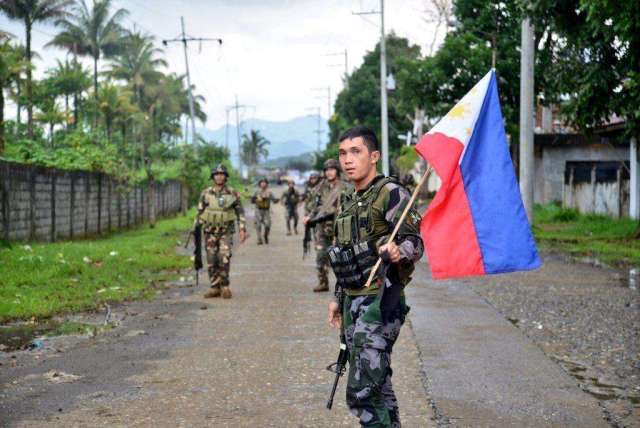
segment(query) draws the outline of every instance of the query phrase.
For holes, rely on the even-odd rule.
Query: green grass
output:
[[[576,256],[587,256],[596,257],[606,263],[618,266],[626,266],[640,263],[640,239],[635,239],[634,235],[639,224],[637,221],[628,218],[616,219],[600,215],[583,215],[572,209],[563,208],[554,203],[545,205],[536,205],[534,212],[534,233],[538,241],[546,248],[564,251]]]
[[[159,221],[154,229],[144,226],[134,230],[116,233],[102,239],[49,243],[12,244],[11,248],[0,247],[0,322],[34,317],[40,319],[63,313],[98,308],[102,303],[152,297],[154,291],[149,287],[150,281],[160,281],[174,276],[179,269],[190,266],[190,258],[177,255],[175,249],[177,240],[182,240],[191,225],[193,216],[182,217]]]

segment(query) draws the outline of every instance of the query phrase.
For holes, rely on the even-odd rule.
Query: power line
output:
[[[191,81],[187,50],[187,44],[190,42],[198,42],[200,43],[208,41],[216,41],[221,45],[223,41],[219,38],[200,38],[188,36],[185,31],[184,17],[181,16],[181,34],[173,39],[163,39],[162,42],[165,47],[170,43],[180,42],[183,44],[187,81],[188,86],[189,104],[192,133],[191,137],[193,145],[196,141],[195,122],[194,106]]]
[[[380,15],[380,28],[381,32],[380,41],[380,83],[381,105],[381,129],[382,151],[382,163],[383,173],[388,176],[390,171],[389,168],[389,153],[388,130],[387,88],[386,53],[386,46],[384,22],[384,0],[380,0],[380,9],[363,12],[352,12],[352,14],[361,16],[375,14]]]
[[[239,109],[254,108],[255,110],[255,106],[247,105],[240,105],[238,101],[238,97],[239,96],[235,95],[235,104],[226,108],[230,111],[235,109],[236,123],[236,127],[238,150],[238,158],[239,172],[242,178],[243,174],[243,166],[241,150],[241,135],[239,115]]]

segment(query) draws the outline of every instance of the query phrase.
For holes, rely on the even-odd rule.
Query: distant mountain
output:
[[[242,134],[247,133],[252,129],[257,130],[271,143],[268,148],[269,152],[268,159],[296,156],[304,153],[315,152],[318,147],[318,115],[309,115],[291,119],[286,121],[269,121],[257,119],[251,119],[241,122],[240,128]],[[229,124],[227,131],[224,126],[213,130],[206,128],[198,128],[197,132],[208,141],[213,141],[224,146],[227,138],[234,165],[237,161],[238,149],[237,131],[235,125]],[[321,149],[325,147],[329,132],[327,121],[321,117],[320,124]]]

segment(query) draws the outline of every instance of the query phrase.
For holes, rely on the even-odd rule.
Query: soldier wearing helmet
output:
[[[200,195],[196,218],[196,222],[202,224],[205,236],[208,270],[211,288],[203,297],[212,298],[221,296],[225,298],[232,298],[229,281],[230,261],[232,255],[233,239],[236,220],[238,224],[240,242],[244,242],[246,238],[246,227],[244,213],[239,193],[225,184],[229,175],[225,165],[219,164],[211,172],[212,186],[204,190]]]
[[[259,188],[252,197],[251,202],[256,205],[255,216],[255,225],[257,233],[257,244],[260,245],[269,243],[269,236],[271,225],[271,217],[270,212],[271,202],[276,203],[280,200],[268,189],[268,179],[263,177],[258,181]]]
[[[314,217],[336,214],[340,200],[340,196],[345,186],[339,175],[340,170],[340,166],[337,160],[333,159],[327,159],[324,164],[324,179],[318,184],[317,189],[313,195],[313,200],[309,205],[309,212],[303,219],[304,224]],[[329,281],[328,277],[329,267],[329,261],[327,249],[332,243],[334,235],[333,226],[333,219],[330,218],[317,224],[316,227],[315,245],[316,251],[316,266],[318,277],[318,285],[312,290],[315,292],[324,292],[329,290]]]
[[[313,207],[313,193],[317,190],[320,179],[320,174],[316,171],[312,171],[310,174],[305,186],[301,199],[304,203],[304,212],[305,216],[309,215]]]
[[[298,221],[299,219],[297,209],[299,203],[301,199],[299,192],[295,189],[295,183],[293,180],[289,180],[287,189],[283,193],[281,199],[285,209],[285,219],[287,231],[285,235],[289,236],[292,234],[291,229],[291,223],[293,223],[293,229],[295,234],[298,235]]]

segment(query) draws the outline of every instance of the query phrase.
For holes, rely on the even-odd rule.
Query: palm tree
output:
[[[64,123],[68,118],[58,105],[57,98],[60,94],[57,90],[56,83],[54,79],[50,77],[40,81],[35,85],[34,98],[35,104],[39,110],[33,117],[36,121],[48,126],[49,130],[49,139],[50,147],[54,149],[54,133],[56,125]]]
[[[118,121],[124,119],[133,112],[129,101],[132,94],[125,89],[110,82],[105,82],[99,89],[98,105],[103,117],[106,134],[108,143],[111,143],[113,130]]]
[[[167,62],[163,59],[157,57],[164,52],[153,45],[154,37],[143,33],[134,31],[129,33],[124,37],[121,52],[113,58],[111,66],[109,71],[109,75],[117,79],[125,81],[132,90],[136,104],[140,102],[142,86],[147,82],[157,80],[160,76],[158,68],[167,66]]]
[[[73,125],[76,126],[78,119],[78,115],[80,94],[91,85],[89,76],[80,63],[67,60],[63,61],[57,60],[57,67],[48,71],[49,77],[53,82],[53,86],[57,94],[64,96],[65,106],[65,114],[69,117],[69,99],[72,95],[74,99]]]
[[[49,45],[66,48],[72,48],[77,55],[93,57],[93,79],[94,99],[98,98],[98,62],[101,56],[111,57],[122,49],[122,39],[124,32],[121,22],[129,14],[126,9],[120,8],[111,15],[111,0],[95,0],[90,8],[85,0],[77,0],[71,16],[60,19],[56,23],[63,28],[62,32],[55,36]],[[97,114],[94,118],[94,125],[97,125]]]
[[[34,23],[63,19],[68,15],[67,8],[72,4],[72,0],[0,0],[0,10],[4,13],[11,19],[24,21],[26,36],[26,50],[25,48],[27,62],[31,64],[32,57],[31,46],[31,34]],[[27,67],[27,95],[28,137],[33,138],[33,101],[32,72],[31,67]]]
[[[3,155],[5,143],[4,138],[4,105],[5,103],[4,90],[9,88],[11,84],[16,82],[19,77],[20,73],[24,67],[24,63],[21,50],[12,45],[7,41],[0,42],[0,155]]]
[[[262,136],[258,130],[251,130],[249,135],[244,134],[242,138],[241,155],[243,163],[249,166],[253,166],[258,164],[261,158],[266,158],[269,154],[267,147],[270,143],[267,139]]]

